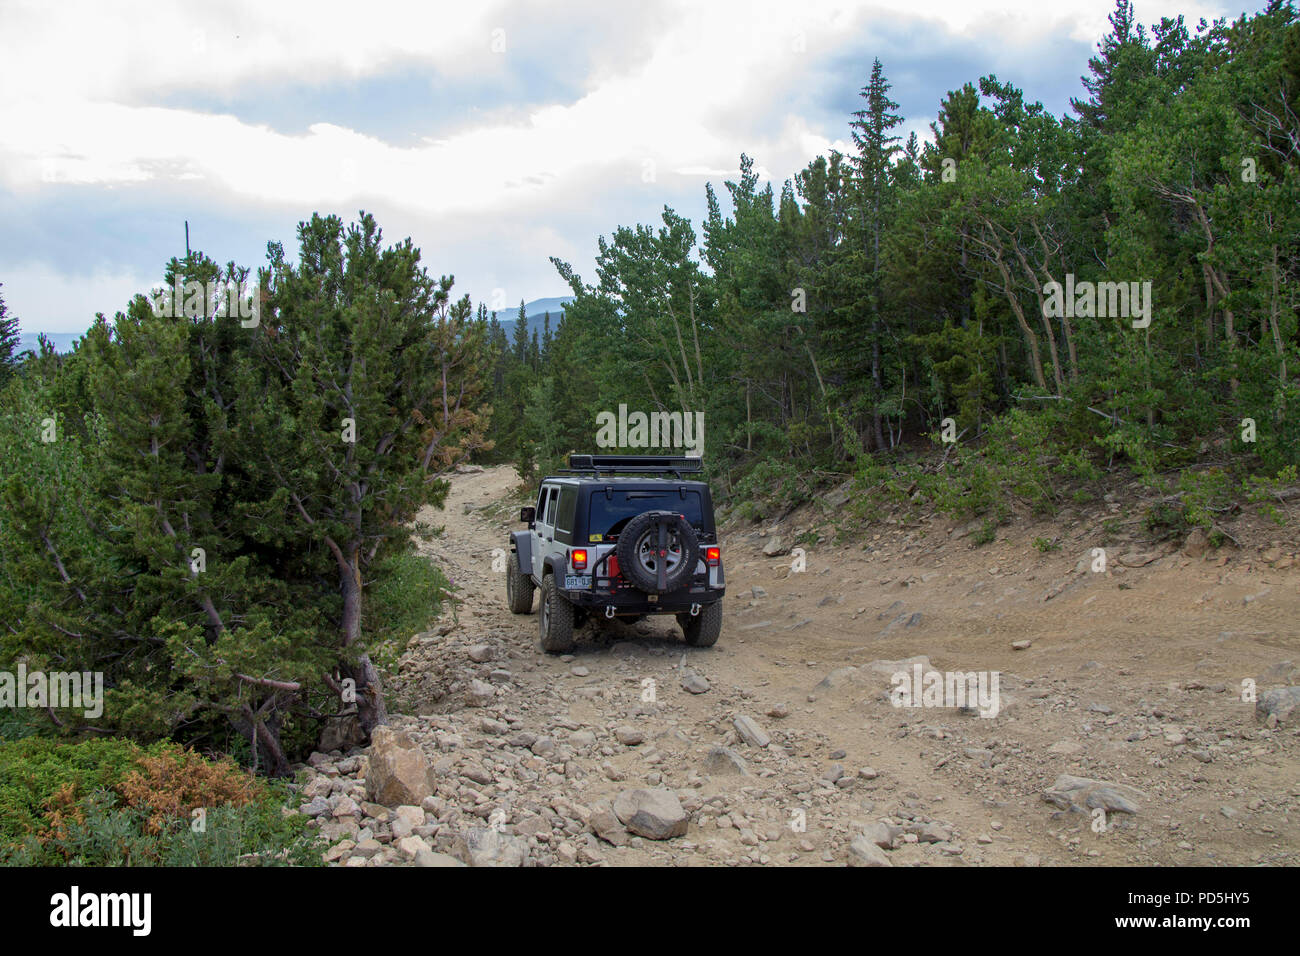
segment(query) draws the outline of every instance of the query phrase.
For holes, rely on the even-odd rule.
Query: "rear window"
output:
[[[589,495],[588,541],[602,541],[617,535],[632,517],[647,511],[663,510],[682,514],[699,534],[705,530],[700,492],[687,490],[684,497],[675,488],[661,490],[615,490],[608,499],[603,490],[595,490]]]

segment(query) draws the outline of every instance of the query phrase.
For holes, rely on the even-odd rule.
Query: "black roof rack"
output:
[[[702,459],[698,457],[681,456],[627,455],[607,455],[575,454],[569,456],[569,469],[562,473],[575,474],[606,474],[629,473],[654,474],[673,474],[679,477],[684,473],[697,473],[702,471]]]

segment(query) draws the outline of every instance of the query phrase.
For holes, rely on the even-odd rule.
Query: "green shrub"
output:
[[[155,749],[146,750],[129,741],[115,738],[89,740],[76,744],[30,736],[21,740],[0,744],[0,843],[7,845],[43,828],[48,805],[56,794],[70,789],[77,799],[97,789],[111,787],[136,768],[139,757]]]
[[[277,801],[268,799],[242,807],[221,806],[208,809],[201,830],[196,831],[189,819],[170,819],[158,832],[151,829],[146,812],[123,806],[115,793],[100,789],[82,799],[77,806],[77,818],[68,822],[59,833],[41,838],[30,834],[20,845],[0,852],[0,863],[17,866],[237,866],[322,866],[318,836],[306,826],[306,818],[299,814],[285,815]]]
[[[73,743],[30,737],[0,745],[0,863],[15,865],[234,865],[243,854],[260,854],[255,862],[305,864],[319,861],[304,816],[283,813],[290,793],[284,784],[253,777],[228,759],[210,760],[170,742],[145,747],[118,738],[94,739]],[[201,807],[206,815],[201,833],[191,829],[192,811]]]
[[[373,635],[372,642],[379,643],[395,638],[404,642],[414,633],[424,629],[440,612],[442,604],[451,591],[451,584],[439,568],[430,560],[410,550],[389,557],[380,563],[372,573],[373,587],[369,590],[365,606],[365,633]],[[490,553],[486,551],[483,557],[485,564],[490,560]]]
[[[1160,502],[1147,509],[1144,518],[1144,523],[1148,533],[1158,535],[1168,535],[1182,532],[1189,526],[1187,510],[1184,505],[1166,502]]]
[[[811,500],[813,492],[809,471],[798,462],[786,459],[760,461],[735,487],[733,497],[741,502],[737,509],[738,515],[749,520],[771,520]]]

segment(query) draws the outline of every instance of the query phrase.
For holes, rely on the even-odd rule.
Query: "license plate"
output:
[[[592,575],[565,575],[565,590],[581,590],[590,589],[592,584]]]

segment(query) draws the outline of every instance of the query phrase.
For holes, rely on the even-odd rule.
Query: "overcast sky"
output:
[[[622,224],[657,221],[665,203],[700,225],[706,184],[736,177],[741,151],[778,187],[821,152],[849,149],[847,124],[875,57],[882,61],[909,130],[924,138],[945,92],[988,73],[1013,83],[1058,115],[1065,112],[1114,5],[1108,0],[911,0],[891,3],[637,0],[417,3],[233,0],[180,4],[0,2],[0,291],[26,333],[83,331],[98,310],[110,315],[159,280],[167,258],[184,253],[184,221],[188,219],[192,246],[223,262],[264,265],[266,242],[277,239],[295,257],[295,225],[317,211],[353,219],[361,208],[374,213],[390,242],[412,236],[431,274],[454,273],[457,291],[502,308],[568,291],[547,260],[558,255],[590,279],[597,238]],[[1182,13],[1190,23],[1262,8],[1207,0],[1140,1],[1135,10],[1143,23]]]

